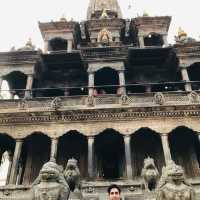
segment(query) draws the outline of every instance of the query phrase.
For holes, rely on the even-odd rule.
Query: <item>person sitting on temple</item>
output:
[[[108,199],[111,200],[120,200],[121,198],[121,190],[118,185],[114,184],[113,184],[109,186],[107,190],[108,194]]]

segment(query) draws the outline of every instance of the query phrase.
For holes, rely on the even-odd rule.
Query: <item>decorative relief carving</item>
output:
[[[126,95],[122,95],[120,98],[122,106],[123,105],[128,105],[129,103],[129,97]]]
[[[95,104],[95,98],[92,96],[88,96],[86,104],[89,106],[94,106]]]
[[[163,93],[159,92],[157,92],[154,96],[154,100],[156,104],[163,105],[165,103],[165,99]]]
[[[199,94],[194,91],[192,91],[188,96],[191,103],[198,103],[199,101]]]
[[[28,101],[24,98],[20,100],[18,104],[18,108],[21,110],[24,110],[28,108]]]
[[[57,110],[62,106],[62,102],[61,98],[57,97],[55,97],[51,103],[51,108],[55,110]]]

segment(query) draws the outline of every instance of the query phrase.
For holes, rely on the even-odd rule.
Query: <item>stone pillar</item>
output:
[[[169,46],[168,45],[167,34],[164,34],[163,37],[163,42],[165,47]]]
[[[126,93],[125,81],[125,77],[124,70],[120,70],[119,72],[118,70],[119,79],[119,83],[121,91],[121,95],[125,95]]]
[[[89,72],[89,76],[88,81],[89,79],[88,83],[89,91],[89,96],[93,96],[94,86],[94,72]]]
[[[88,139],[88,174],[89,178],[92,178],[90,179],[94,178],[94,136],[89,136]]]
[[[161,137],[163,150],[165,159],[165,163],[168,164],[170,160],[172,160],[170,149],[168,139],[168,134],[162,134]]]
[[[181,68],[182,80],[186,81],[190,81],[187,70],[187,68],[183,67]],[[185,86],[185,91],[191,91],[192,90],[191,83],[186,83]]]
[[[54,158],[56,161],[57,155],[58,141],[58,138],[51,138],[51,153],[50,158]]]
[[[47,54],[49,50],[48,48],[49,44],[48,40],[44,40],[44,53]]]
[[[3,79],[4,78],[0,77],[0,92],[2,88]]]
[[[32,93],[31,89],[32,91],[33,81],[33,74],[29,74],[27,77],[26,89],[25,93],[25,97],[27,98],[31,98],[32,97]]]
[[[16,184],[17,174],[18,166],[21,152],[22,148],[23,141],[21,140],[16,140],[15,150],[13,158],[11,170],[10,179],[9,183],[12,184]]]
[[[8,156],[9,162],[8,171],[6,181],[6,185],[9,184],[10,177],[11,173],[11,169],[12,165],[13,156],[11,152],[7,153],[10,154]]]
[[[127,136],[124,136],[125,151],[126,167],[127,177],[128,179],[132,179],[133,177],[132,167],[131,156],[131,147],[130,140],[131,142],[131,137],[130,135],[126,135]]]
[[[73,45],[72,39],[69,39],[67,42],[67,52],[70,53],[72,52],[72,43]]]
[[[139,35],[139,42],[140,48],[144,48],[145,47],[144,42],[144,36],[143,35]]]

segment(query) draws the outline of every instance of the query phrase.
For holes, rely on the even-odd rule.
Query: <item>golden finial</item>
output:
[[[143,17],[148,17],[149,15],[147,11],[145,9],[143,12]]]
[[[67,21],[65,15],[63,14],[60,19],[60,21],[65,22]]]
[[[178,32],[178,36],[179,38],[183,36],[187,37],[187,33],[180,27],[179,26]]]
[[[100,19],[104,19],[108,18],[108,15],[106,9],[104,8],[101,15]]]

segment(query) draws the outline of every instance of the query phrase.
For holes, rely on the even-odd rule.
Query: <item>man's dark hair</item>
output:
[[[110,191],[114,188],[116,188],[119,192],[120,195],[121,191],[121,190],[119,186],[115,184],[113,184],[109,186],[107,190],[108,194],[110,194]]]

